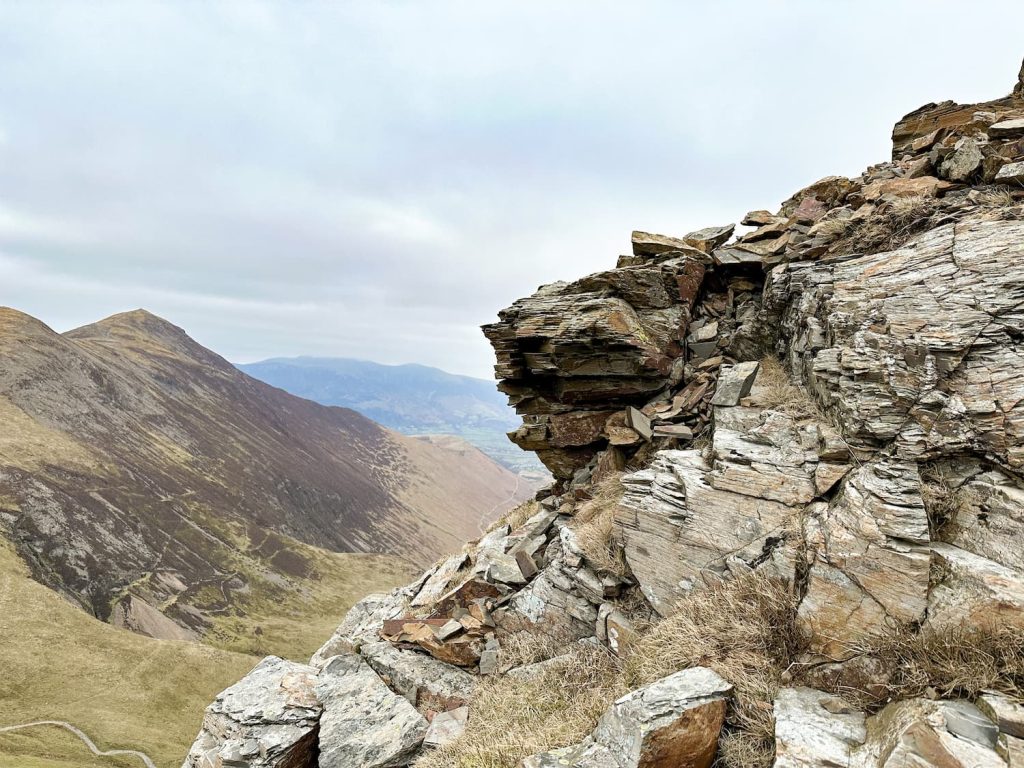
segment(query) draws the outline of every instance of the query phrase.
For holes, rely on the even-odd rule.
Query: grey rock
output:
[[[864,713],[853,711],[833,711],[843,709],[834,705],[842,703],[832,695],[809,688],[782,688],[774,701],[776,753],[775,768],[834,768],[851,765],[851,755],[867,738]]]
[[[749,394],[759,370],[759,362],[753,361],[722,368],[719,377],[717,387],[711,403],[716,406],[733,406],[738,405],[741,398],[745,397]]]
[[[1024,161],[1005,163],[995,175],[994,182],[1013,185],[1024,185]]]
[[[310,664],[319,669],[330,658],[337,655],[356,652],[363,642],[375,642],[380,639],[379,632],[385,620],[397,618],[405,614],[409,601],[399,591],[387,594],[372,594],[362,599],[351,608],[330,639],[311,657]]]
[[[942,163],[940,169],[941,176],[950,180],[962,182],[967,180],[980,168],[983,158],[982,152],[977,142],[973,138],[965,137],[957,142],[955,149]]]
[[[253,768],[287,768],[308,763],[316,747],[317,723],[323,709],[315,688],[317,671],[313,668],[271,656],[264,659],[244,678],[219,694],[206,710],[201,731],[186,757],[183,768],[207,768],[214,766],[241,764]]]
[[[387,641],[367,643],[360,648],[360,653],[377,675],[393,690],[403,696],[421,712],[448,710],[462,705],[470,700],[476,684],[476,678],[466,671],[425,654],[410,650],[398,650]]]
[[[637,408],[630,406],[626,411],[626,425],[635,431],[644,439],[649,441],[652,436],[651,420]]]
[[[1001,732],[1020,739],[1024,737],[1024,702],[996,692],[985,692],[977,699],[977,707],[990,719],[996,723]]]
[[[1015,118],[994,123],[988,127],[988,135],[994,138],[1004,139],[1024,136],[1024,118]]]
[[[330,658],[322,669],[316,686],[317,694],[324,706],[320,722],[319,743],[319,768],[389,768],[408,765],[425,737],[428,723],[405,698],[392,692],[360,656],[349,655]]]
[[[696,768],[708,768],[715,757],[720,730],[724,722],[727,701],[732,692],[732,686],[709,668],[695,667],[674,674],[621,697],[602,716],[592,734],[579,746],[544,755],[536,755],[522,762],[522,766],[572,766],[576,768],[668,768],[682,764]]]

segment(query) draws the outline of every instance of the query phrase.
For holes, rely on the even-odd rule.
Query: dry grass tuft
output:
[[[575,642],[533,680],[501,677],[486,681],[478,690],[471,708],[472,725],[461,739],[418,760],[416,768],[511,768],[527,755],[577,743],[591,731],[602,713],[622,694],[692,666],[708,666],[735,685],[736,695],[722,740],[719,763],[730,768],[761,768],[770,764],[774,755],[772,703],[780,684],[780,677],[797,651],[794,624],[795,605],[786,584],[753,574],[695,593],[680,601],[678,613],[649,627],[639,627],[642,635],[622,661],[600,648]],[[514,652],[527,663],[541,660],[552,648],[521,638]]]
[[[929,467],[921,471],[921,491],[929,522],[931,539],[939,541],[946,540],[945,533],[963,511],[984,502],[979,493],[965,484],[957,485],[953,482],[938,467]]]
[[[987,627],[955,627],[938,630],[928,628],[917,631],[912,627],[902,626],[893,627],[885,634],[867,641],[859,648],[859,652],[878,658],[892,674],[886,685],[887,699],[894,700],[927,695],[933,690],[941,697],[972,698],[984,690],[995,690],[1017,698],[1024,698],[1024,629],[995,625]],[[878,701],[858,689],[845,689],[836,692],[866,708]]]
[[[784,365],[775,356],[767,356],[760,361],[760,367],[755,382],[758,402],[767,408],[781,412],[796,418],[822,418],[820,406],[803,387],[793,383]]]
[[[565,653],[577,639],[565,626],[541,623],[530,625],[518,631],[514,631],[502,638],[499,654],[500,668],[507,669],[543,662]]]
[[[616,658],[603,649],[595,646],[576,644],[563,659],[558,660],[536,677],[527,680],[504,677],[488,680],[478,688],[472,703],[472,725],[458,741],[427,754],[415,762],[416,768],[514,768],[524,756],[579,742],[592,730],[598,718],[615,698],[623,693]]]
[[[796,602],[786,584],[758,574],[751,575],[690,594],[681,601],[675,614],[657,624],[633,646],[624,668],[625,681],[629,689],[648,684],[674,672],[694,666],[708,666],[735,686],[735,698],[728,717],[731,746],[723,750],[720,760],[724,765],[737,768],[753,768],[769,764],[774,752],[773,702],[779,688],[782,672],[787,669],[798,650],[799,642],[794,623]]]
[[[896,199],[882,204],[868,217],[854,221],[839,242],[841,253],[876,253],[896,250],[916,235],[934,227],[936,215],[942,211],[942,203],[935,198],[912,197]]]
[[[627,568],[622,549],[616,538],[615,513],[624,493],[620,474],[613,474],[601,480],[596,486],[593,498],[580,506],[574,517],[575,531],[578,543],[588,562],[596,570],[618,576],[626,576]]]
[[[485,534],[490,533],[499,527],[506,524],[514,531],[521,526],[534,515],[538,512],[540,507],[539,502],[533,500],[529,500],[509,510],[493,523],[485,530]]]

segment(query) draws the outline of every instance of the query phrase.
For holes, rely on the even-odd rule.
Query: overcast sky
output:
[[[1009,92],[1023,56],[1024,3],[923,1],[685,2],[523,0],[315,2],[63,2],[0,0],[0,303],[26,311],[61,331],[139,306],[184,327],[194,338],[235,362],[302,354],[361,357],[387,363],[418,362],[489,377],[492,353],[477,327],[539,284],[611,267],[635,228],[674,234],[737,220],[749,209],[770,208],[820,176],[852,174],[888,157],[890,125],[903,114],[932,99],[986,100]]]

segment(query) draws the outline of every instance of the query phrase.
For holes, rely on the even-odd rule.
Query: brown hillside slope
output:
[[[322,407],[252,379],[169,323],[142,310],[121,314],[62,335],[18,311],[3,308],[0,312],[0,411],[5,427],[0,437],[0,525],[40,579],[100,617],[159,636],[189,636],[206,631],[215,620],[264,607],[306,580],[318,580],[317,565],[298,542],[342,552],[388,552],[425,564],[477,533],[481,516],[499,513],[515,494],[518,479],[477,452],[462,456],[391,432],[347,409]],[[160,613],[187,630],[183,634]]]

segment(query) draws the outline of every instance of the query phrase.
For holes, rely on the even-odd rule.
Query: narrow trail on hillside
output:
[[[489,525],[488,520],[490,520],[494,512],[504,505],[507,505],[514,502],[519,491],[521,480],[521,476],[516,473],[516,484],[510,496],[494,505],[490,510],[482,515],[479,522],[478,529],[481,536],[485,535],[487,526]]]
[[[62,728],[70,732],[81,740],[96,757],[112,757],[125,755],[139,758],[147,768],[156,768],[155,764],[149,756],[142,752],[134,750],[124,750],[118,749],[106,751],[100,750],[92,740],[80,729],[64,721],[56,721],[47,720],[31,722],[19,725],[0,727],[0,734],[40,726],[54,726]]]

